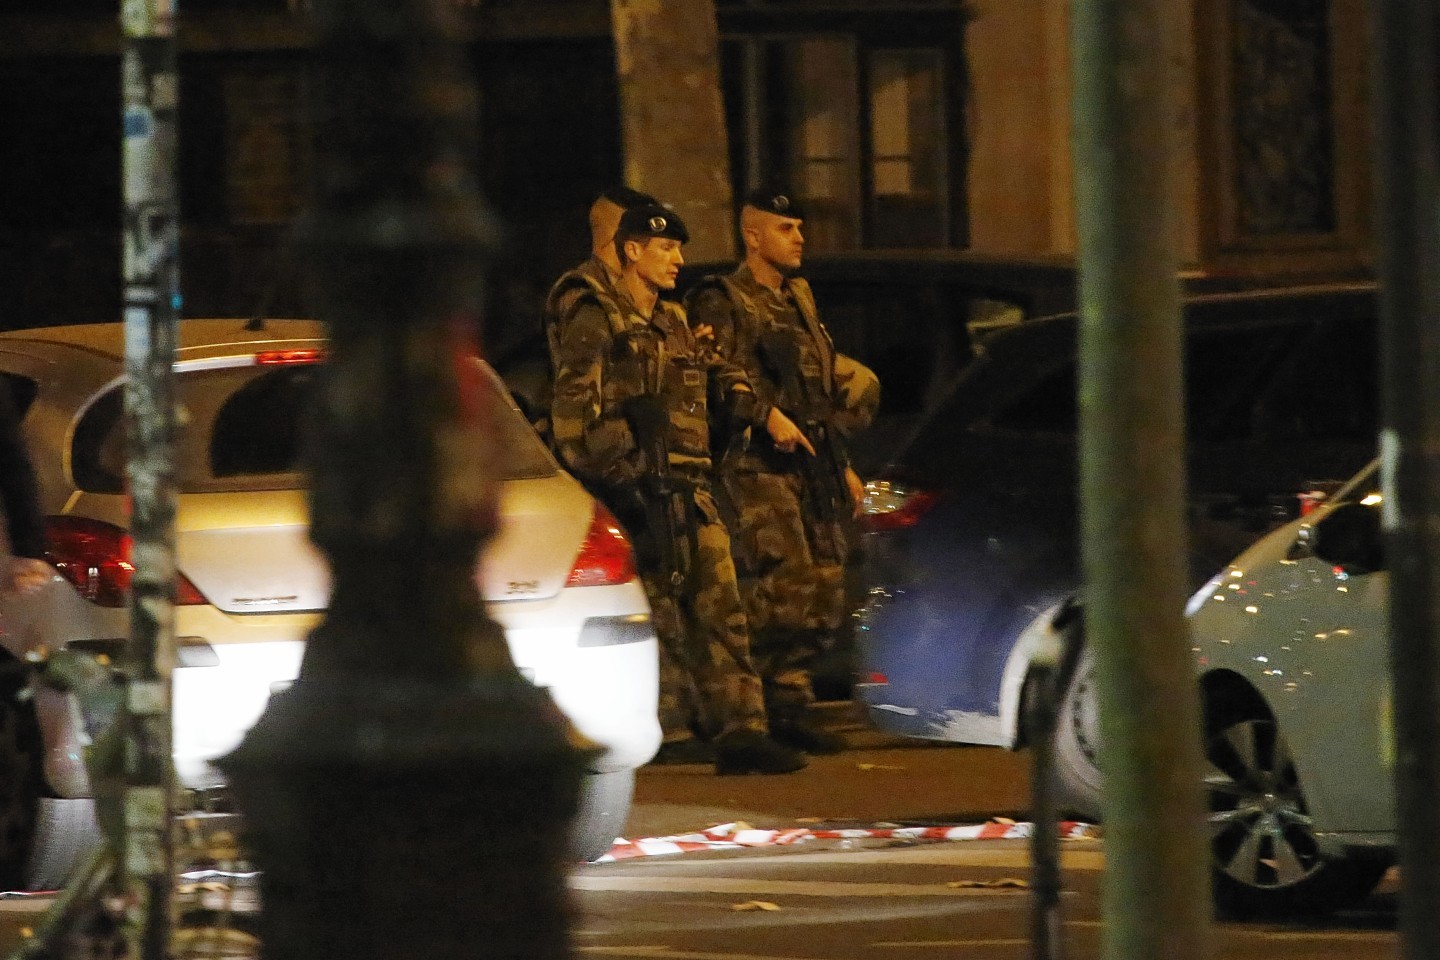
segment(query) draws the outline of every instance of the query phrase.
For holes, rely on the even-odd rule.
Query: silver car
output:
[[[1189,611],[1201,681],[1213,862],[1219,906],[1236,912],[1335,909],[1362,898],[1372,890],[1394,858],[1397,841],[1388,620],[1388,576],[1381,547],[1379,470],[1374,462],[1312,512],[1261,539],[1205,585],[1190,601]]]
[[[183,423],[177,456],[178,667],[174,675],[174,760],[180,785],[209,801],[225,785],[212,760],[234,748],[263,710],[270,694],[296,677],[307,632],[318,623],[330,593],[327,567],[308,539],[307,497],[298,463],[303,412],[325,355],[322,328],[309,320],[270,321],[254,331],[243,321],[189,320],[181,323],[176,389]],[[72,696],[28,681],[14,666],[32,652],[70,647],[97,656],[115,656],[128,626],[127,589],[130,573],[122,414],[123,326],[106,324],[17,331],[0,335],[0,375],[17,398],[48,518],[49,556],[59,575],[39,594],[7,598],[0,607],[0,887],[51,888],[62,882],[81,851],[94,841],[93,804],[82,752],[91,735]],[[608,850],[628,815],[635,768],[648,761],[658,746],[656,641],[628,542],[616,521],[555,461],[486,365],[484,381],[495,390],[504,450],[500,532],[487,549],[476,579],[522,673],[548,692],[581,733],[605,749],[590,772],[573,842],[577,856],[590,860]]]
[[[1202,586],[1187,604],[1201,700],[1213,879],[1217,911],[1231,917],[1320,913],[1353,904],[1372,891],[1394,859],[1397,845],[1387,624],[1388,577],[1381,548],[1378,465],[1373,462],[1306,514],[1262,537]],[[1084,652],[1061,707],[1056,739],[1057,764],[1089,799],[1080,814],[1096,816],[1101,782],[1092,656]]]

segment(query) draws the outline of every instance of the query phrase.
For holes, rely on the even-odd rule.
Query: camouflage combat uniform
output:
[[[748,633],[726,530],[710,487],[711,465],[706,395],[711,385],[727,398],[745,381],[741,370],[699,350],[680,307],[660,300],[647,320],[622,292],[611,298],[593,290],[582,294],[559,335],[552,415],[555,445],[566,465],[611,508],[635,537],[641,571],[661,645],[661,724],[668,742],[687,739],[693,723],[712,737],[740,730],[767,731],[761,685],[750,658]],[[660,569],[661,550],[645,514],[646,498],[653,497],[658,473],[640,448],[624,411],[628,399],[658,391],[668,416],[669,473],[678,494],[670,499],[679,556],[690,558],[688,577],[677,592]]]
[[[543,322],[552,364],[552,376],[558,352],[560,331],[586,294],[593,293],[614,299],[618,297],[615,279],[606,265],[597,256],[593,256],[560,276],[552,286],[545,301]]]
[[[814,699],[808,669],[839,629],[844,617],[844,560],[848,550],[844,521],[824,522],[808,507],[800,458],[809,456],[804,450],[788,453],[776,449],[765,427],[754,428],[744,449],[726,457],[721,466],[722,487],[734,516],[731,526],[742,594],[751,630],[752,655],[763,680],[767,707],[773,719],[795,714]],[[788,278],[778,295],[758,282],[744,263],[730,275],[707,277],[687,300],[692,325],[713,327],[717,352],[744,368],[757,395],[761,424],[771,405],[793,415],[797,398],[786,397],[776,374],[764,361],[761,336],[773,327],[787,332],[798,347],[798,366],[809,397],[824,398],[826,421],[840,439],[868,426],[879,405],[879,383],[869,368],[838,354],[818,317],[810,287],[802,278]]]
[[[553,398],[553,387],[558,363],[561,332],[581,301],[591,294],[600,295],[608,303],[618,299],[616,279],[607,266],[596,256],[592,256],[564,273],[556,280],[547,294],[542,314],[542,326],[545,337],[550,367],[549,376],[538,391],[533,425],[542,438],[550,443],[553,439],[550,423],[550,410]]]

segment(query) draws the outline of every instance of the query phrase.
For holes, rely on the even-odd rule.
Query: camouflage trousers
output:
[[[667,578],[655,571],[642,571],[641,577],[649,599],[660,648],[659,718],[666,742],[688,739],[696,729],[710,737],[743,729],[765,732],[767,727],[761,681],[752,663],[746,619],[738,589],[729,536],[711,492],[702,487],[694,492],[689,518],[694,527],[694,540],[687,536],[678,546],[683,554],[694,548],[693,563],[681,595],[677,598]]]
[[[844,568],[840,562],[818,560],[811,544],[817,536],[844,549],[844,536],[837,523],[823,526],[809,518],[803,506],[804,486],[799,475],[746,470],[730,470],[724,474],[724,488],[734,533],[733,549],[745,611],[750,627],[752,657],[763,683],[765,700],[771,712],[802,707],[814,700],[809,668],[832,641],[844,618]]]

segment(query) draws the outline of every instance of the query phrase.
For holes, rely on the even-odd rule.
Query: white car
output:
[[[318,623],[329,596],[328,568],[308,538],[307,498],[298,464],[301,417],[325,353],[322,326],[310,320],[269,321],[256,330],[242,320],[186,320],[181,325],[175,385],[184,420],[177,452],[178,669],[174,673],[174,759],[179,784],[212,805],[225,783],[212,761],[234,748],[264,709],[270,694],[297,676],[306,634]],[[27,698],[25,672],[14,667],[30,652],[71,647],[96,655],[117,654],[128,624],[129,545],[123,457],[123,328],[119,323],[16,331],[0,335],[0,375],[16,397],[48,517],[49,558],[61,575],[36,595],[7,599],[0,614],[0,889],[54,887],[63,881],[82,849],[94,842],[93,804],[82,752],[89,736],[72,696],[36,684]],[[503,627],[521,674],[548,691],[579,732],[604,749],[590,770],[572,845],[578,857],[592,859],[608,850],[628,815],[635,768],[648,761],[659,745],[657,644],[628,541],[613,517],[558,465],[487,365],[484,379],[496,392],[504,450],[500,532],[485,552],[476,577],[491,614]]]
[[[1308,513],[1262,537],[1202,586],[1186,605],[1202,707],[1213,884],[1217,911],[1231,917],[1324,913],[1356,902],[1371,892],[1395,858],[1397,844],[1389,674],[1388,579],[1381,547],[1378,465],[1373,462]],[[1085,651],[1060,708],[1055,761],[1094,797],[1101,789],[1092,656]]]
[[[1395,857],[1397,839],[1388,620],[1388,577],[1382,547],[1378,464],[1372,463],[1311,513],[1267,535],[1234,560],[1191,599],[1189,612],[1201,682],[1213,866],[1218,906],[1237,913],[1334,910],[1369,894]]]

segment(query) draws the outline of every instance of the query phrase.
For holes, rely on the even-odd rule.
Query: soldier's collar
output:
[[[754,275],[748,264],[742,261],[734,274],[734,278],[745,286],[779,301],[783,305],[789,305],[794,299],[791,289],[789,276],[782,278],[781,286],[778,291],[759,282]]]
[[[634,301],[624,284],[619,284],[617,288],[617,294],[623,314],[640,323],[650,325],[664,330],[669,316],[669,309],[663,296],[658,296],[649,315],[645,314]]]

